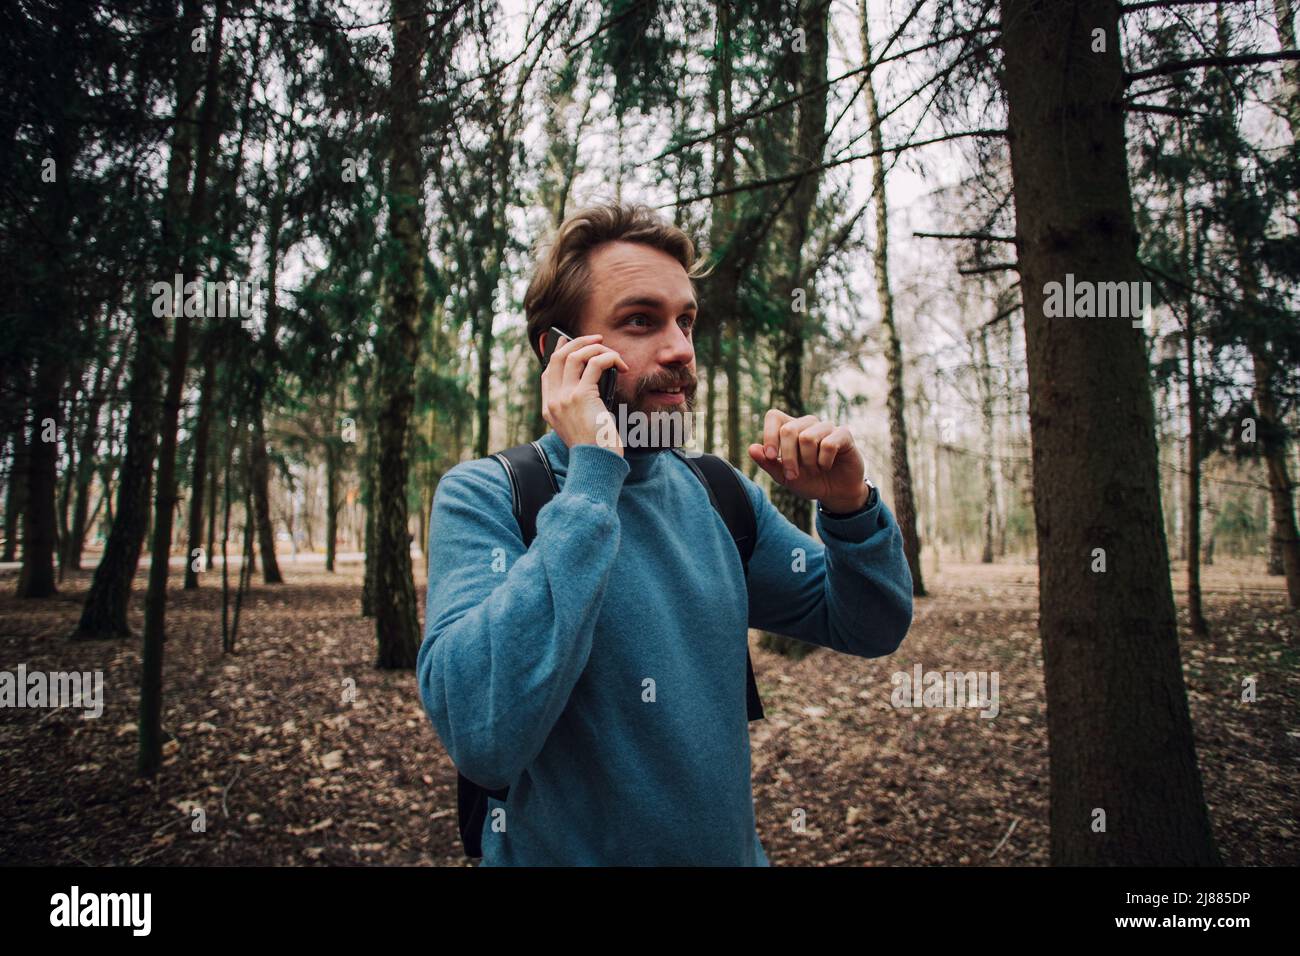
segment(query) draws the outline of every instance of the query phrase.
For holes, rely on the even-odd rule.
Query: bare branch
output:
[[[1139,112],[1173,116],[1180,118],[1209,118],[1213,115],[1203,111],[1153,104],[1136,102],[1126,99],[1125,110],[1132,112]]]
[[[1019,272],[1019,266],[1018,262],[997,262],[975,267],[958,268],[958,274],[966,276],[986,274],[997,272],[1008,271]]]
[[[1007,236],[988,233],[936,233],[915,231],[911,234],[915,237],[958,240],[970,240],[1018,244],[1019,240],[1013,236]]]
[[[1222,3],[1235,3],[1254,2],[1254,0],[1142,0],[1144,1],[1120,5],[1120,15],[1126,15],[1149,9],[1161,9],[1179,6],[1206,5],[1218,5]]]
[[[1272,62],[1300,60],[1300,51],[1292,50],[1282,50],[1275,53],[1263,53],[1208,57],[1169,61],[1158,66],[1125,74],[1125,82],[1129,83],[1150,77],[1159,76],[1205,67],[1226,67],[1252,65]]]

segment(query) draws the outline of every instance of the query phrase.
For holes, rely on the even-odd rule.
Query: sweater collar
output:
[[[669,450],[663,447],[624,449],[624,457],[629,466],[629,472],[623,483],[645,481],[658,473],[663,454]],[[567,475],[569,448],[552,428],[540,440],[558,474]]]

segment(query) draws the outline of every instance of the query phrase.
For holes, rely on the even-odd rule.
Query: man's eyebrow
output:
[[[619,301],[614,305],[614,309],[618,310],[629,306],[636,305],[658,309],[662,307],[664,300],[654,296],[629,296]],[[681,311],[690,311],[697,310],[698,306],[694,300],[688,300],[681,307]]]

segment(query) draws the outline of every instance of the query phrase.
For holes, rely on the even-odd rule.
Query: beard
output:
[[[697,385],[696,379],[688,374],[672,378],[658,376],[641,380],[631,394],[616,393],[613,412],[620,425],[625,453],[635,454],[647,454],[672,448],[688,446],[696,433],[694,426]],[[681,387],[684,401],[678,403],[666,403],[652,394],[657,389]],[[629,443],[629,438],[637,435],[633,423],[638,419],[644,422],[648,438],[648,444]],[[622,433],[626,421],[626,434]]]
[[[639,391],[631,397],[616,395],[615,411],[616,415],[619,403],[626,405],[629,414],[633,412],[640,412],[648,415],[654,412],[693,411],[696,406],[696,386],[683,386],[684,402],[676,405],[664,403],[651,395],[648,391]]]

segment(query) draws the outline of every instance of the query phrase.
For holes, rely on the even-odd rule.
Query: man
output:
[[[865,658],[887,655],[899,646],[912,620],[911,581],[897,524],[864,475],[864,463],[847,428],[771,409],[749,456],[773,478],[803,497],[818,499],[819,542],[790,524],[755,483],[738,471],[755,510],[758,534],[746,582],[731,534],[688,464],[662,448],[628,448],[604,426],[610,417],[596,387],[604,370],[618,369],[617,399],[631,411],[664,411],[693,404],[697,383],[692,333],[698,307],[693,289],[694,249],[686,235],[644,208],[612,205],[581,210],[565,221],[539,264],[525,298],[528,338],[540,357],[554,325],[568,333],[541,376],[544,418],[553,428],[541,441],[561,489],[538,514],[533,545],[524,549],[506,473],[492,458],[461,462],[440,480],[433,503],[425,634],[416,667],[423,705],[460,773],[484,789],[510,788],[506,801],[492,800],[483,835],[483,865],[769,865],[755,828],[746,701],[747,627],[761,628]]]

